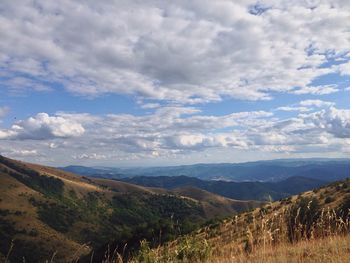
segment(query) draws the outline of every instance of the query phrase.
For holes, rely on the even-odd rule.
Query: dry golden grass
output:
[[[260,262],[265,263],[276,262],[350,262],[350,212],[345,219],[338,206],[350,198],[350,180],[345,181],[334,183],[326,187],[312,191],[280,201],[268,204],[263,208],[258,208],[253,211],[241,214],[213,226],[209,226],[190,236],[184,237],[160,247],[152,249],[144,245],[138,255],[132,262],[224,262],[245,262]],[[319,203],[317,210],[317,217],[314,217],[312,203]],[[305,221],[305,215],[311,215],[312,221]],[[302,200],[307,200],[302,208]]]
[[[294,244],[286,243],[282,243],[276,246],[259,247],[254,253],[248,254],[243,251],[240,253],[231,253],[236,250],[234,248],[230,249],[224,250],[222,254],[218,255],[213,254],[208,260],[208,262],[237,263],[244,263],[248,262],[255,263],[292,263],[311,262],[324,263],[328,262],[341,263],[349,262],[350,256],[350,236],[333,236],[328,238],[303,241]]]
[[[39,201],[45,201],[46,199],[39,193],[19,182],[12,177],[6,174],[0,172],[0,200],[1,198],[0,207],[3,210],[9,210],[9,215],[5,218],[14,223],[15,228],[19,230],[24,230],[28,233],[34,229],[38,234],[37,236],[31,236],[24,234],[20,234],[15,237],[17,238],[35,243],[44,243],[48,251],[57,251],[58,255],[59,256],[69,255],[67,258],[72,259],[73,254],[75,258],[76,258],[89,252],[89,248],[85,247],[82,248],[80,244],[68,238],[63,234],[54,230],[38,219],[37,210],[29,201],[29,197],[34,197]],[[15,246],[12,249],[21,249]]]

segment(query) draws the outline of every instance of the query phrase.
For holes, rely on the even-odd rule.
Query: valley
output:
[[[350,185],[349,179],[330,183],[305,177],[293,177],[277,182],[241,182],[207,181],[192,177],[181,176],[135,177],[116,180],[106,178],[78,175],[55,168],[22,162],[0,156],[0,233],[2,237],[0,244],[0,258],[12,263],[18,262],[25,258],[26,262],[43,262],[50,259],[54,262],[106,263],[113,262],[192,262],[260,262],[261,257],[271,261],[282,259],[287,252],[301,258],[299,247],[321,250],[324,245],[329,246],[329,252],[339,248],[342,259],[347,252],[345,248],[335,246],[329,238],[338,239],[340,244],[346,245],[349,231]]]
[[[150,188],[112,180],[79,176],[48,167],[20,162],[0,156],[0,171],[1,187],[0,197],[1,219],[1,233],[3,237],[0,248],[3,256],[9,251],[13,240],[13,250],[10,258],[14,263],[25,256],[27,262],[35,262],[49,258],[55,252],[55,257],[58,262],[64,262],[76,259],[93,250],[107,246],[110,242],[121,249],[128,243],[127,251],[132,251],[138,247],[141,240],[146,239],[154,245],[160,244],[195,230],[209,220],[223,217],[259,206],[263,203],[256,201],[239,201],[223,197],[198,189],[179,188],[175,191],[158,188]]]

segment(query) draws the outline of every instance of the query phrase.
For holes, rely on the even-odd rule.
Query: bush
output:
[[[180,240],[180,243],[178,244],[177,257],[182,262],[206,262],[208,259],[211,253],[211,249],[206,239],[199,239],[194,236],[186,236]]]
[[[330,196],[328,196],[325,200],[325,204],[326,204],[330,203],[334,201],[334,200],[335,199]]]
[[[291,207],[289,213],[287,213],[287,222],[288,238],[290,242],[294,242],[299,240],[303,238],[309,239],[311,237],[312,229],[317,220],[320,215],[320,206],[318,200],[315,198],[308,198],[302,197],[296,204]]]
[[[54,229],[60,232],[64,233],[68,231],[69,229],[78,218],[78,214],[76,210],[68,208],[68,207],[54,203],[50,204],[42,203],[40,203],[39,209],[38,211],[39,219]]]
[[[346,198],[340,205],[337,210],[338,211],[338,215],[342,217],[344,221],[348,220],[348,219],[350,216],[350,196]]]
[[[157,261],[157,256],[155,252],[150,248],[149,244],[150,243],[145,240],[141,241],[140,247],[137,258],[137,262],[144,263],[156,263]]]

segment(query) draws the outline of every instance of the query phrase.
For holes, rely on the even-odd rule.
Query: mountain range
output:
[[[280,159],[282,160],[259,161],[255,162],[241,163],[201,164],[163,167],[149,167],[127,168],[99,167],[69,166],[59,168],[61,169],[78,174],[89,176],[119,179],[122,178],[140,176],[178,176],[182,175],[207,180],[220,180],[240,182],[250,181],[273,182],[284,180],[288,178],[297,176],[311,178],[329,182],[343,179],[349,176],[350,166],[350,159]]]
[[[278,200],[283,198],[319,187],[326,184],[328,182],[306,177],[294,176],[278,182],[235,182],[207,180],[202,180],[197,178],[184,176],[139,176],[137,177],[118,179],[125,182],[148,187],[158,187],[171,190],[173,189],[187,187],[193,187],[205,190],[225,197],[243,200],[252,200],[271,201]]]

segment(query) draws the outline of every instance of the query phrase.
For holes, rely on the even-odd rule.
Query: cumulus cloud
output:
[[[23,148],[30,144],[36,151],[45,153],[46,156],[62,154],[66,157],[69,152],[72,158],[78,160],[106,160],[120,158],[131,158],[135,159],[149,157],[170,156],[176,154],[187,154],[193,152],[199,152],[212,148],[232,147],[241,148],[248,147],[243,135],[234,135],[233,130],[245,127],[257,127],[268,121],[272,114],[264,111],[248,112],[240,112],[219,116],[201,115],[198,109],[190,107],[170,106],[156,109],[153,113],[140,116],[125,114],[113,114],[96,116],[88,114],[57,113],[54,117],[42,112],[30,118],[16,122],[10,129],[0,130],[0,138],[3,144],[12,143],[14,147]],[[36,140],[35,145],[29,141]]]
[[[247,100],[270,100],[275,92],[288,92],[296,94],[329,94],[337,91],[337,86],[314,86],[313,82],[317,77],[334,72],[348,73],[348,65],[324,67],[326,63],[335,58],[347,59],[350,32],[348,24],[343,22],[350,19],[349,6],[346,1],[337,0],[333,1],[274,1],[270,0],[254,1],[187,1],[177,0],[170,3],[161,1],[58,1],[22,1],[4,0],[0,12],[1,31],[0,64],[5,78],[1,79],[1,85],[13,92],[28,90],[44,91],[55,88],[49,83],[60,83],[71,93],[92,97],[107,93],[133,94],[140,98],[173,101],[184,103],[196,103],[220,100],[226,96]]]
[[[57,116],[50,116],[45,113],[40,113],[35,116],[27,119],[19,121],[12,125],[11,129],[4,130],[0,130],[0,139],[8,139],[31,140],[43,140],[57,138],[64,138],[75,137],[79,136],[83,134],[85,130],[81,124],[77,122],[63,117]]]
[[[350,138],[350,110],[342,110],[332,107],[328,110],[325,110],[315,113],[309,117],[315,124],[319,128],[324,130],[338,138]]]
[[[27,92],[46,92],[55,94],[55,89],[62,89],[70,94],[92,98],[106,94],[130,95],[144,112],[140,115],[126,114],[104,114],[56,112],[52,115],[41,113],[13,123],[0,130],[1,149],[13,149],[9,156],[41,158],[54,155],[56,160],[133,160],[148,158],[167,158],[196,153],[208,154],[221,149],[236,149],[241,151],[291,153],[336,151],[350,140],[349,121],[349,110],[336,108],[336,104],[328,99],[339,96],[344,84],[337,82],[350,74],[349,52],[350,26],[343,21],[350,21],[350,1],[336,0],[304,1],[263,0],[213,1],[208,0],[142,1],[125,0],[105,1],[59,1],[3,0],[0,9],[0,84],[3,94],[17,95]],[[301,101],[290,104],[282,104],[271,112],[263,111],[234,112],[230,114],[216,115],[201,112],[198,105],[232,98],[251,101],[270,100],[281,92]],[[7,114],[8,108],[0,106],[0,118]],[[330,85],[329,76],[343,76]],[[288,112],[289,118],[279,117],[280,111]],[[238,111],[233,104],[232,111]]]
[[[293,117],[285,119],[281,119],[270,113],[261,111],[249,112],[240,112],[219,116],[203,115],[197,108],[175,106],[156,109],[153,113],[140,116],[125,114],[102,115],[96,116],[89,114],[58,113],[54,116],[50,116],[44,113],[39,114],[26,120],[16,122],[11,129],[0,131],[1,142],[3,147],[11,147],[13,156],[21,154],[23,158],[42,158],[53,155],[59,158],[83,161],[139,160],[147,158],[173,158],[202,152],[215,151],[221,149],[233,149],[241,151],[251,151],[275,153],[290,153],[324,151],[338,149],[343,139],[350,141],[350,110],[335,108],[330,101],[306,100],[299,103],[309,107],[314,107],[314,110],[298,113]],[[31,142],[36,139],[35,145]]]

